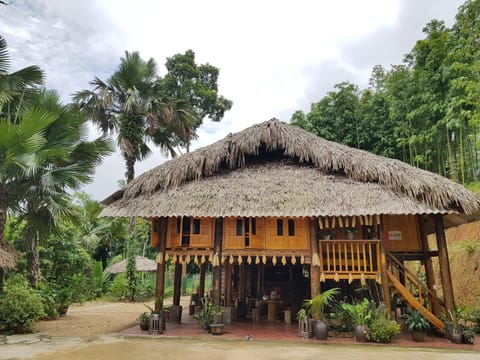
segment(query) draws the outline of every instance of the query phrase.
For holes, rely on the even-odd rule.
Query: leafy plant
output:
[[[31,327],[42,317],[45,315],[42,299],[36,291],[25,286],[17,285],[8,288],[2,297],[0,303],[0,317],[7,321],[10,328],[14,329],[17,332],[24,332],[31,331]]]
[[[111,283],[108,292],[108,294],[121,301],[129,299],[129,295],[128,282],[126,277],[125,274],[118,274]]]
[[[107,290],[111,275],[107,272],[103,270],[103,266],[101,261],[96,261],[94,265],[92,276],[93,289],[95,297],[99,297],[104,294]]]
[[[341,306],[348,314],[352,320],[355,325],[367,325],[372,317],[372,311],[370,307],[370,303],[365,297],[362,302],[356,304],[342,303]]]
[[[480,333],[480,306],[472,309],[467,312],[467,316],[468,320],[474,324],[474,326],[473,328],[476,333]]]
[[[144,312],[139,315],[138,320],[140,322],[147,322],[149,320],[150,314],[151,313],[145,312]]]
[[[306,309],[303,308],[298,311],[297,311],[296,315],[296,319],[299,321],[302,321],[306,319],[307,317],[307,313]]]
[[[379,343],[387,343],[392,341],[400,332],[400,325],[396,321],[387,319],[386,317],[378,317],[371,322],[369,326],[369,336],[372,341]]]
[[[314,319],[319,320],[323,320],[325,316],[324,315],[324,311],[326,306],[331,305],[334,301],[336,296],[339,292],[340,288],[333,288],[323,292],[316,296],[312,299],[304,300],[304,306],[308,314]]]
[[[405,325],[407,329],[411,332],[428,332],[430,329],[430,325],[429,323],[423,316],[419,311],[412,311],[407,313],[402,315],[402,318],[406,319],[405,320]]]

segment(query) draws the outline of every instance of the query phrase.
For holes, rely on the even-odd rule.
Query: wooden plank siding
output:
[[[385,245],[387,251],[422,251],[422,249],[417,219],[416,215],[387,215],[382,217],[383,225],[384,229]],[[402,240],[393,240],[389,238],[389,231],[401,231]]]

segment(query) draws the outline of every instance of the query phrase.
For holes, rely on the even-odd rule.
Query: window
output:
[[[294,226],[295,224],[293,219],[288,219],[288,236],[294,236],[295,234],[295,226]]]
[[[251,235],[256,235],[256,218],[251,218]]]
[[[281,219],[277,219],[277,236],[283,236],[283,220]]]
[[[180,234],[181,230],[181,217],[177,217],[176,229],[176,233],[179,234]]]
[[[200,234],[200,219],[194,219],[193,222],[193,229],[192,234]]]
[[[240,236],[243,235],[243,231],[242,233],[243,227],[243,223],[242,219],[237,219],[236,222],[236,236]]]

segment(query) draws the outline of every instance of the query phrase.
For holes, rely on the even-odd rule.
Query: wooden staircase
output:
[[[441,308],[441,302],[433,292],[429,290],[425,284],[420,280],[399,261],[396,257],[391,254],[387,254],[388,262],[387,271],[387,275],[389,282],[401,298],[413,308],[421,313],[440,333],[445,334],[445,323],[435,315],[434,312],[438,314]]]

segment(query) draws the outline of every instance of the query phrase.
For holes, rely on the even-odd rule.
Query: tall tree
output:
[[[204,118],[208,117],[213,121],[220,121],[224,116],[225,112],[231,109],[233,102],[218,94],[218,85],[219,69],[209,64],[203,64],[197,65],[195,61],[195,54],[192,50],[188,50],[183,54],[177,54],[168,58],[165,65],[167,69],[167,73],[163,79],[162,84],[162,90],[167,97],[185,101],[191,105],[196,115],[196,121],[193,127],[194,132],[203,122]],[[188,148],[193,136],[190,136],[185,144]]]
[[[51,233],[57,230],[58,220],[62,218],[76,220],[79,216],[70,205],[70,191],[75,190],[91,180],[96,166],[112,151],[110,141],[103,136],[91,141],[87,141],[88,135],[87,119],[75,107],[62,105],[57,94],[53,91],[42,91],[35,102],[38,107],[50,114],[53,120],[43,131],[43,144],[36,154],[37,160],[36,171],[27,176],[13,180],[8,205],[25,223],[25,240],[28,245],[28,257],[27,261],[32,287],[39,281],[39,257],[38,246],[41,241],[45,241]]]
[[[96,77],[91,83],[94,89],[81,91],[74,95],[74,100],[93,122],[97,124],[104,133],[113,132],[116,136],[118,145],[125,162],[127,183],[135,178],[135,163],[145,158],[151,151],[147,143],[149,139],[166,152],[175,155],[175,147],[179,140],[191,135],[195,119],[189,108],[185,102],[168,99],[161,95],[159,80],[156,71],[156,63],[151,57],[147,62],[141,58],[138,52],[126,52],[120,63],[119,69],[105,82]]]

